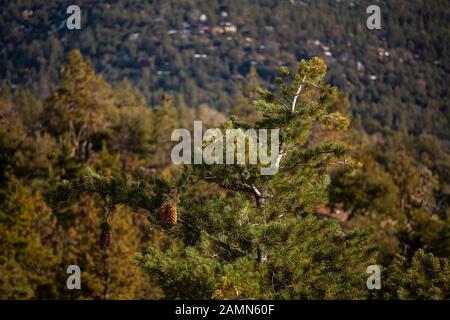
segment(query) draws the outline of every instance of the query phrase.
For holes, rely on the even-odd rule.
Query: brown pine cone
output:
[[[104,222],[101,227],[101,232],[99,240],[99,245],[100,249],[105,250],[110,246],[111,236],[111,229],[108,223],[106,222]]]
[[[160,207],[160,222],[162,226],[169,228],[173,227],[177,222],[177,208],[175,204],[171,201],[167,201],[169,202],[164,202]]]

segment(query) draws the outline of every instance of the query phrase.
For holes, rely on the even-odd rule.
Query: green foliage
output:
[[[209,299],[213,298],[242,299],[357,299],[367,297],[365,285],[365,270],[367,263],[374,262],[374,252],[367,251],[367,237],[362,234],[354,234],[344,235],[335,222],[320,220],[312,216],[299,219],[287,219],[270,223],[263,227],[236,223],[236,219],[243,219],[244,212],[235,212],[225,209],[214,225],[212,221],[202,222],[208,230],[214,230],[214,237],[205,233],[199,239],[198,243],[183,250],[168,250],[162,253],[149,248],[141,259],[142,264],[162,287],[169,298]],[[252,241],[261,243],[267,250],[267,263],[260,263],[257,259],[256,251],[249,245]],[[224,247],[222,242],[218,242],[216,237],[225,241],[232,248],[241,247],[251,249],[244,253]],[[232,230],[231,234],[226,230]]]
[[[201,299],[362,299],[367,298],[436,299],[449,298],[448,277],[449,235],[447,154],[438,139],[426,133],[416,137],[405,134],[368,135],[359,126],[359,117],[349,121],[348,100],[327,82],[327,65],[320,59],[302,60],[294,71],[282,66],[274,86],[257,90],[256,68],[251,68],[247,83],[235,97],[237,117],[224,122],[223,115],[205,106],[195,108],[208,127],[223,122],[221,129],[279,129],[281,146],[276,158],[277,174],[261,176],[262,163],[233,165],[193,165],[176,167],[170,163],[170,133],[177,127],[190,128],[194,116],[181,95],[163,94],[156,109],[148,109],[141,93],[126,80],[115,86],[109,85],[77,51],[72,51],[61,71],[60,83],[48,87],[49,96],[43,103],[21,88],[13,91],[0,85],[0,293],[0,299],[83,299],[184,298]],[[369,293],[365,286],[367,265],[383,264],[382,291]],[[178,224],[164,231],[158,219],[161,204],[168,201],[177,206]],[[317,208],[340,203],[349,216],[343,223],[317,217]],[[65,286],[67,265],[79,264],[83,273],[82,291],[68,291]],[[111,245],[100,251],[98,240],[105,225],[111,233]],[[262,84],[270,70],[257,70]],[[230,93],[214,92],[201,98],[221,97]],[[140,50],[129,42],[127,49],[130,55]],[[218,74],[224,65],[233,68],[227,61],[216,65]],[[168,37],[163,35],[160,48],[167,48]],[[190,78],[185,74],[186,87],[195,88]],[[254,99],[259,114],[247,103]],[[139,267],[135,260],[135,252],[144,252],[138,255]],[[95,45],[84,50],[96,52]],[[213,22],[214,13],[207,11]],[[346,131],[351,122],[354,129]],[[272,45],[266,50],[277,51]]]
[[[246,82],[242,85],[236,97],[236,104],[231,110],[231,114],[237,118],[238,120],[253,124],[257,121],[261,119],[261,113],[256,111],[253,105],[253,101],[257,99],[257,91],[259,87],[259,79],[256,68],[252,65],[247,76]]]
[[[133,210],[141,208],[151,211],[155,210],[161,203],[163,193],[168,191],[167,184],[159,179],[152,177],[140,177],[136,175],[134,180],[129,179],[125,173],[120,174],[114,173],[110,176],[101,176],[88,167],[85,174],[78,178],[70,181],[64,180],[58,184],[57,189],[51,194],[53,203],[60,203],[68,200],[72,197],[76,197],[85,194],[98,194],[102,200],[104,208],[112,211],[117,204],[125,204]]]
[[[277,175],[261,176],[261,163],[229,166],[204,164],[185,166],[181,175],[171,182],[135,174],[131,180],[126,174],[100,175],[90,170],[79,178],[60,184],[55,194],[58,202],[86,194],[99,194],[106,208],[112,209],[124,203],[135,212],[144,210],[156,226],[159,205],[169,199],[178,203],[178,224],[172,229],[163,246],[151,245],[139,259],[152,281],[160,286],[167,298],[211,299],[362,299],[371,296],[365,286],[367,266],[377,263],[376,243],[383,248],[380,261],[389,264],[385,290],[377,295],[382,298],[408,298],[416,284],[417,272],[423,273],[418,297],[444,298],[447,290],[441,277],[428,273],[434,258],[415,253],[411,267],[405,262],[407,258],[396,258],[390,263],[394,254],[404,247],[410,252],[422,247],[444,256],[448,255],[444,241],[448,223],[424,211],[434,208],[432,192],[436,182],[426,169],[418,170],[412,157],[404,151],[395,153],[385,152],[389,160],[377,159],[363,148],[353,151],[354,156],[359,156],[367,164],[361,172],[354,171],[362,166],[349,156],[349,148],[342,142],[318,138],[318,125],[328,133],[348,128],[349,122],[338,110],[337,101],[343,101],[335,89],[325,84],[326,65],[319,58],[301,62],[294,75],[286,68],[281,69],[276,90],[258,89],[260,98],[254,103],[263,116],[259,120],[237,121],[230,119],[221,129],[275,128],[280,130],[281,147],[277,159]],[[336,222],[319,219],[313,215],[317,208],[327,204],[331,173],[336,180],[331,189],[331,201],[343,200],[357,218],[343,227],[348,230],[360,229],[362,224],[383,230],[372,237],[361,231],[343,231]],[[156,119],[166,119],[169,126],[176,122],[176,110],[167,96],[155,114]],[[196,183],[217,184],[222,190],[198,200]],[[166,126],[156,128],[157,137],[162,137],[171,129]],[[398,282],[403,271],[411,275],[410,282]]]
[[[51,159],[55,157],[55,143],[49,135],[36,131],[28,132],[30,128],[24,120],[36,117],[32,113],[20,110],[20,97],[23,93],[21,92],[9,95],[5,91],[0,99],[0,185],[6,183],[8,175],[13,175],[21,177],[35,177],[48,175]],[[33,107],[38,107],[38,105],[33,105]]]
[[[387,271],[387,280],[384,285],[386,288],[384,298],[407,299],[450,299],[450,262],[448,258],[443,259],[438,258],[429,253],[427,253],[420,249],[414,255],[410,260],[400,256],[399,255]]]
[[[179,119],[177,110],[170,95],[164,94],[161,103],[154,111],[154,124],[158,124],[153,127],[152,138],[156,144],[153,145],[151,158],[154,166],[166,167],[171,163],[170,158],[170,153],[174,144],[171,141],[171,135],[173,130],[179,127]]]
[[[238,193],[230,196],[212,198],[200,206],[189,201],[179,203],[180,225],[173,230],[174,236],[184,240],[186,248],[174,248],[159,252],[151,247],[140,261],[170,298],[237,298],[241,299],[276,298],[282,299],[323,298],[363,298],[368,294],[364,287],[365,267],[375,261],[375,252],[368,244],[366,235],[359,233],[344,234],[336,223],[320,220],[309,214],[320,204],[326,202],[326,190],[330,180],[324,169],[339,161],[345,161],[344,166],[352,167],[352,161],[345,157],[346,149],[342,144],[329,142],[315,148],[306,145],[313,122],[317,122],[343,129],[348,125],[340,116],[330,115],[328,108],[336,93],[334,89],[324,84],[326,66],[319,58],[308,61],[301,61],[296,74],[289,76],[284,68],[285,79],[280,85],[279,93],[273,93],[262,89],[258,91],[261,97],[256,103],[265,118],[255,123],[255,128],[280,128],[281,143],[279,169],[276,176],[261,176],[259,170],[262,166],[247,163],[233,166],[204,164],[188,166],[184,192],[190,193],[190,181],[201,179],[209,183],[214,182],[226,190]],[[230,121],[223,128],[250,128],[248,124]],[[253,206],[251,196],[256,200]]]
[[[107,195],[104,201],[94,195],[95,190],[88,189],[90,195],[72,194],[71,200],[61,191],[70,192],[62,187],[54,191],[55,185],[67,178],[83,180],[86,174],[81,169],[86,166],[91,166],[103,174],[108,185],[99,191],[121,196],[124,174],[110,175],[111,171],[120,169],[119,160],[123,163],[141,164],[147,152],[152,124],[151,111],[144,105],[137,105],[142,99],[134,100],[135,105],[123,106],[123,99],[130,99],[130,94],[114,91],[81,56],[78,50],[69,54],[67,62],[61,69],[61,81],[41,108],[42,104],[24,91],[11,92],[3,87],[0,102],[0,138],[1,142],[0,173],[0,230],[2,234],[0,261],[0,296],[5,299],[130,299],[140,297],[158,297],[161,293],[149,284],[146,274],[136,265],[133,254],[142,248],[144,222],[132,216],[129,209],[107,201]],[[82,271],[82,290],[69,291],[66,287],[66,268],[73,264],[79,265]],[[106,252],[100,250],[98,241],[105,218],[111,225],[112,242]],[[131,189],[130,197],[137,202],[140,196]],[[52,200],[58,196],[64,198],[57,207]],[[97,186],[92,179],[82,185],[86,187]],[[131,90],[135,96],[140,96],[136,91],[125,86],[124,90]]]
[[[266,248],[270,248],[268,252],[268,265],[275,293],[273,298],[294,299],[358,299],[366,297],[367,291],[364,285],[365,278],[364,271],[367,265],[375,261],[375,253],[372,249],[368,249],[367,235],[357,233],[345,235],[334,222],[324,220],[320,221],[312,215],[302,219],[291,219],[283,223],[267,225],[262,231],[262,242]]]
[[[443,219],[424,210],[416,208],[409,212],[409,218],[399,231],[398,236],[404,248],[404,252],[410,255],[421,248],[439,257],[450,257],[450,240],[449,236],[450,232],[450,223],[448,219]]]
[[[356,163],[349,158],[345,156],[345,146],[339,143],[328,141],[314,148],[305,147],[310,136],[312,126],[314,122],[321,123],[340,129],[345,129],[348,123],[337,113],[330,114],[327,109],[336,97],[336,90],[323,83],[325,77],[326,67],[321,59],[313,59],[309,61],[301,61],[296,75],[286,75],[277,92],[273,93],[265,89],[259,89],[260,99],[255,102],[256,107],[262,112],[263,118],[252,127],[248,124],[237,122],[230,120],[224,125],[224,129],[239,128],[245,130],[249,128],[260,129],[279,129],[280,141],[279,155],[276,156],[276,168],[280,170],[276,177],[260,175],[260,171],[263,166],[259,163],[255,165],[250,164],[247,157],[245,164],[232,166],[227,165],[207,164],[192,167],[193,175],[218,184],[226,189],[246,192],[254,195],[261,200],[268,201],[269,207],[272,195],[276,204],[286,202],[294,205],[301,201],[296,210],[315,207],[305,203],[309,201],[324,201],[326,185],[328,184],[324,169],[337,163],[349,168],[355,167]],[[296,201],[291,201],[301,193],[305,196]],[[267,189],[267,196],[262,196],[258,193],[265,194]],[[293,186],[287,185],[288,179]]]
[[[0,243],[0,299],[9,299],[54,298],[56,294],[53,271],[57,262],[57,256],[52,241],[52,233],[55,227],[55,219],[50,209],[43,200],[41,194],[33,192],[19,181],[15,180],[10,182],[0,193],[0,231],[2,239]]]

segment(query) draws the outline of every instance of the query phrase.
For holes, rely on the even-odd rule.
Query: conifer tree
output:
[[[375,252],[368,243],[368,235],[356,232],[345,234],[335,222],[316,218],[312,213],[317,206],[327,202],[327,187],[330,181],[326,170],[336,164],[352,171],[358,164],[346,156],[346,147],[341,143],[329,140],[316,147],[309,147],[307,143],[312,126],[317,122],[345,130],[349,121],[337,112],[329,113],[329,107],[336,95],[336,89],[324,84],[326,66],[322,60],[315,58],[309,61],[301,61],[296,71],[291,74],[287,68],[283,68],[277,81],[278,89],[275,93],[264,89],[259,90],[260,98],[255,104],[265,116],[253,126],[257,129],[280,129],[280,152],[275,155],[278,172],[274,175],[261,176],[262,164],[224,165],[188,165],[176,182],[165,182],[158,179],[131,180],[124,178],[114,180],[120,184],[111,191],[108,180],[92,172],[74,181],[61,184],[56,193],[58,199],[79,192],[96,193],[114,203],[124,203],[134,209],[148,211],[150,220],[158,224],[157,216],[168,200],[177,207],[178,223],[171,229],[172,245],[161,251],[151,245],[140,260],[151,276],[163,289],[167,298],[364,298],[367,294],[365,283],[367,266],[375,262]],[[224,192],[212,195],[201,203],[196,203],[192,195],[195,183],[200,181],[220,186]],[[248,124],[230,120],[222,128],[251,128]]]
[[[15,178],[10,178],[7,185],[0,193],[0,232],[1,236],[0,247],[0,299],[51,299],[57,297],[54,269],[57,267],[58,256],[53,244],[52,233],[54,232],[56,223],[55,218],[51,213],[51,209],[47,206],[39,192],[34,192],[19,180]]]
[[[261,119],[261,113],[252,106],[253,101],[257,99],[257,90],[259,87],[259,81],[257,72],[255,66],[252,65],[246,79],[245,83],[240,85],[236,99],[236,105],[232,108],[231,113],[239,120],[248,122],[254,124],[257,120]]]
[[[153,145],[154,143],[153,138],[154,126],[152,110],[145,104],[135,105],[124,105],[120,106],[118,111],[119,115],[119,120],[113,129],[113,134],[111,134],[108,140],[108,148],[116,152],[120,153],[120,158],[122,170],[127,170],[149,163]]]
[[[114,91],[114,102],[119,108],[124,107],[133,107],[146,106],[145,97],[137,89],[132,86],[131,82],[127,79],[121,81],[115,86]]]
[[[90,63],[83,59],[82,54],[77,50],[73,50],[68,56],[67,63],[61,67],[61,80],[56,91],[46,100],[42,117],[43,127],[51,134],[58,137],[65,135],[69,138],[73,148],[73,153],[79,161],[88,161],[96,137],[106,134],[111,126],[116,122],[118,118],[117,111],[114,107],[113,92],[111,87],[100,75],[96,74]]]
[[[386,271],[386,277],[385,288],[381,293],[385,299],[405,299],[409,300],[414,299],[450,299],[450,263],[449,259],[439,258],[430,253],[426,253],[424,250],[420,249],[409,259],[399,255]]]
[[[178,124],[180,128],[185,128],[189,130],[193,128],[192,127],[194,119],[193,111],[186,105],[183,95],[179,94],[178,96],[177,94],[176,104],[175,106],[177,111],[178,119]]]
[[[172,131],[178,127],[178,114],[173,102],[172,97],[168,94],[164,94],[161,101],[160,105],[154,109],[153,122],[154,123],[152,136],[154,143],[152,149],[151,161],[153,166],[160,169],[166,167],[171,163],[170,158],[170,154],[172,146],[171,137]]]
[[[265,117],[254,125],[255,129],[280,129],[280,150],[276,157],[277,174],[273,176],[260,175],[261,164],[227,165],[193,165],[188,170],[189,177],[217,184],[229,193],[224,200],[220,196],[210,200],[207,204],[196,208],[190,203],[186,208],[181,200],[179,235],[191,234],[187,247],[183,251],[172,250],[159,254],[152,249],[141,259],[148,270],[158,276],[158,280],[169,297],[214,298],[360,298],[365,296],[364,279],[365,266],[374,261],[373,251],[367,243],[367,235],[359,233],[344,234],[334,222],[319,220],[311,214],[318,205],[326,202],[326,189],[330,180],[325,170],[334,164],[344,166],[351,170],[357,165],[345,155],[345,146],[337,142],[329,141],[313,148],[306,146],[312,126],[316,122],[342,129],[347,127],[348,121],[338,113],[330,113],[328,108],[336,95],[336,89],[324,84],[326,65],[319,59],[315,58],[310,61],[301,61],[295,73],[291,74],[287,68],[282,68],[280,76],[277,80],[278,91],[259,90],[260,99],[254,103]],[[251,128],[248,124],[231,120],[223,128]]]
[[[73,179],[83,174],[82,168],[89,165],[108,177],[112,171],[129,170],[119,161],[126,159],[135,164],[139,164],[133,157],[145,156],[149,144],[151,127],[146,127],[151,121],[150,110],[139,104],[139,94],[130,87],[124,87],[124,92],[114,91],[95,71],[90,64],[83,59],[78,50],[69,54],[67,64],[61,68],[61,80],[55,92],[47,99],[42,119],[46,129],[59,141],[59,155],[55,164],[55,181],[68,177]],[[141,249],[141,235],[129,210],[114,203],[108,203],[92,194],[84,194],[61,202],[54,207],[53,214],[57,220],[57,227],[53,235],[57,245],[58,262],[55,274],[59,298],[69,299],[129,299],[153,295],[145,274],[134,262],[134,253]],[[82,290],[69,291],[65,288],[66,268],[72,264],[78,265],[83,272]],[[137,98],[129,102],[133,105],[122,105],[131,95]],[[106,233],[109,241],[104,241]],[[50,199],[53,193],[47,192]]]

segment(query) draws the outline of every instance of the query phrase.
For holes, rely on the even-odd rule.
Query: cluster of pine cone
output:
[[[161,204],[160,209],[160,213],[159,217],[161,225],[166,228],[170,228],[174,226],[177,222],[177,208],[174,202],[172,201],[168,201]]]

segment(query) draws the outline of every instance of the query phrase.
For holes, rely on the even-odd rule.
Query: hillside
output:
[[[366,7],[374,1],[298,1],[219,1],[215,0],[185,1],[162,0],[148,1],[115,0],[107,4],[94,4],[90,1],[77,1],[82,11],[82,30],[66,30],[64,23],[68,1],[3,1],[0,19],[0,77],[12,87],[25,86],[41,97],[49,94],[58,79],[58,69],[68,51],[74,48],[81,48],[82,53],[93,61],[96,70],[112,83],[127,78],[140,89],[151,105],[156,105],[164,92],[181,93],[191,108],[205,103],[221,111],[229,111],[243,79],[253,64],[264,85],[268,85],[274,78],[279,65],[294,66],[299,59],[317,56],[324,58],[328,65],[330,82],[349,96],[353,113],[361,117],[363,125],[368,132],[378,132],[392,129],[400,131],[406,130],[415,135],[425,132],[430,133],[447,142],[450,137],[448,71],[450,6],[448,1],[376,1],[381,8],[383,29],[370,31],[366,27]]]

